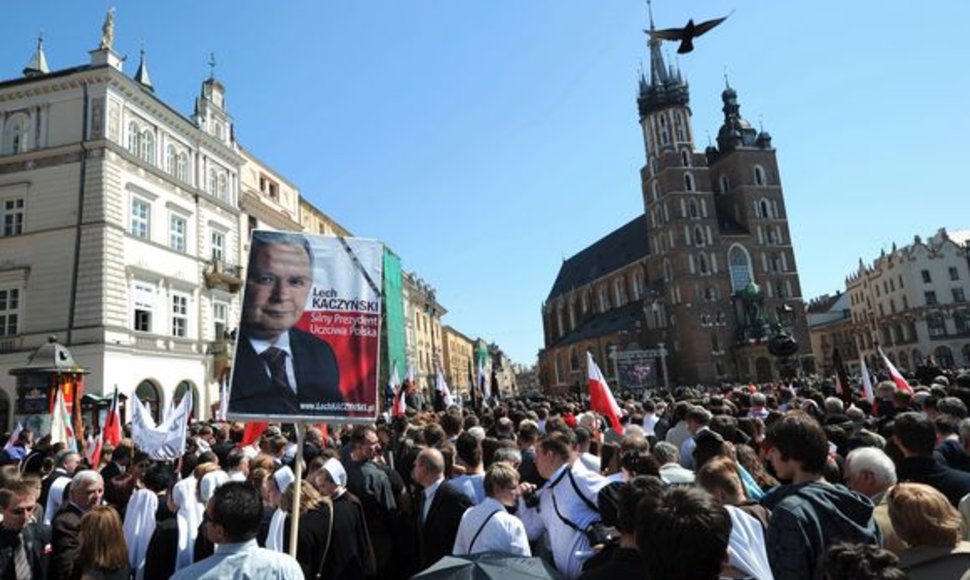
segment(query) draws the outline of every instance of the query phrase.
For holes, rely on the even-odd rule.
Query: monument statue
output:
[[[114,18],[115,8],[111,7],[107,13],[102,28],[102,34],[99,46],[99,50],[111,50],[112,48],[114,37]]]

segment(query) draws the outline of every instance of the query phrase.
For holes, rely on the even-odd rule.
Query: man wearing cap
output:
[[[313,404],[327,404],[342,403],[338,365],[333,349],[323,340],[294,326],[301,320],[313,281],[313,255],[307,238],[298,234],[279,232],[257,232],[253,237],[242,311],[241,338],[238,342],[229,405],[229,412],[259,415],[293,415],[320,414]],[[329,412],[339,412],[343,409],[320,409]]]

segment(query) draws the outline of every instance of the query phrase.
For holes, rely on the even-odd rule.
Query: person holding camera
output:
[[[586,468],[574,455],[571,442],[564,433],[554,432],[543,437],[536,447],[536,467],[546,482],[540,489],[529,483],[521,484],[524,495],[520,500],[518,514],[524,523],[529,539],[534,542],[547,532],[555,566],[567,580],[575,580],[582,572],[582,565],[593,553],[592,547],[603,542],[604,531],[597,505],[598,492],[607,482],[605,477]]]

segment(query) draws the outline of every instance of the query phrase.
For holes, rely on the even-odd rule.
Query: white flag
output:
[[[441,392],[444,403],[446,407],[451,407],[454,403],[450,390],[441,371],[438,369],[436,379],[436,390]]]
[[[133,408],[132,429],[132,439],[136,446],[154,460],[174,460],[183,455],[185,451],[188,421],[192,406],[192,397],[191,392],[186,392],[180,404],[160,426],[156,426],[149,411],[136,396],[131,399]]]

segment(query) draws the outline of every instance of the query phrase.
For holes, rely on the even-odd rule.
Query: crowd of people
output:
[[[565,579],[769,579],[970,579],[970,372],[946,372],[904,391],[891,381],[878,383],[873,402],[857,392],[841,392],[829,380],[803,379],[790,384],[728,385],[616,394],[623,413],[620,430],[609,427],[581,395],[517,397],[482,405],[433,410],[409,407],[405,416],[382,415],[375,424],[307,429],[300,454],[294,425],[270,425],[254,444],[243,446],[244,424],[200,421],[190,426],[185,454],[176,461],[154,461],[125,438],[95,466],[81,455],[25,430],[0,454],[0,578],[22,580],[277,578],[397,580],[421,574],[447,557],[501,553],[505,559],[542,558]],[[298,519],[295,558],[290,557],[290,525]],[[295,460],[303,455],[298,494]]]

